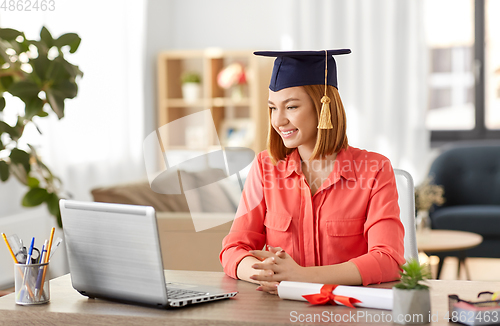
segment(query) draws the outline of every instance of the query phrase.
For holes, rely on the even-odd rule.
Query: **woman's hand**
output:
[[[250,276],[250,279],[258,281],[262,284],[267,281],[266,286],[276,284],[282,281],[302,281],[307,279],[306,274],[306,269],[295,262],[292,257],[279,247],[274,248],[270,247],[270,251],[255,250],[250,252],[253,256],[263,259],[263,261],[252,265],[252,268],[262,271],[259,274]],[[263,286],[262,290],[265,290]]]
[[[270,293],[271,294],[277,294],[277,287],[279,283],[280,282],[275,282],[261,281],[254,279],[255,280],[259,281],[260,285],[256,290]],[[271,276],[275,274],[274,273],[271,269],[261,269],[258,275],[263,277],[267,276]],[[274,260],[270,257],[265,259],[262,263],[263,264],[269,265],[274,264]],[[253,275],[249,277],[252,279]],[[251,266],[255,266],[255,263],[254,265]]]

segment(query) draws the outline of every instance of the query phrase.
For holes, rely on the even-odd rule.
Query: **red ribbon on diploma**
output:
[[[328,284],[323,285],[319,294],[303,295],[304,298],[309,302],[316,305],[329,303],[333,305],[337,305],[336,301],[337,301],[346,306],[353,308],[355,308],[353,304],[356,303],[361,303],[361,301],[357,299],[351,297],[336,295],[332,293],[338,285]]]

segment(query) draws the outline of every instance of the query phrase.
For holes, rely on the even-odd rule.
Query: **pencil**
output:
[[[12,257],[15,263],[18,264],[18,261],[6,237],[5,233],[2,233],[2,236],[5,242]]]
[[[55,231],[55,227],[54,226],[51,230],[51,232],[45,260],[44,263],[48,263],[50,255],[52,244]],[[42,297],[43,291],[44,283],[46,275],[47,267],[48,266],[44,266],[41,284],[40,287],[40,291],[38,294],[40,299],[41,295]]]
[[[54,226],[51,230],[50,238],[49,239],[49,243],[48,245],[46,258],[44,263],[48,263],[49,261],[50,254],[53,241],[53,239],[55,231],[55,227]]]
[[[5,234],[3,233],[2,232],[2,236],[15,263],[15,264],[19,264],[19,263],[7,239]],[[34,295],[29,285],[27,284],[26,283],[28,291],[30,295],[30,296],[34,298]],[[18,271],[23,277],[23,283],[24,281],[24,276],[22,273],[20,268],[18,266]],[[22,291],[18,292],[21,293],[21,292]]]

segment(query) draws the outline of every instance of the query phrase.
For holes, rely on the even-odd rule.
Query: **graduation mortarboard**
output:
[[[352,53],[350,49],[338,49],[336,50],[306,51],[257,51],[253,53],[259,56],[276,57],[272,73],[269,89],[275,92],[285,88],[308,85],[325,85],[325,94],[321,100],[323,104],[320,116],[318,128],[323,129],[329,129],[333,128],[331,123],[329,106],[330,100],[326,93],[326,85],[331,85],[338,89],[337,82],[336,64],[333,55],[339,55]]]

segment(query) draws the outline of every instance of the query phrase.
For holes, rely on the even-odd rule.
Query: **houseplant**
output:
[[[34,207],[46,202],[50,214],[56,217],[59,226],[62,226],[58,202],[62,193],[61,180],[55,176],[37,153],[36,148],[23,139],[23,134],[25,127],[31,124],[41,133],[36,123],[37,119],[47,117],[50,111],[54,112],[59,119],[64,118],[64,99],[73,98],[78,94],[77,79],[84,75],[78,67],[68,62],[65,58],[66,52],[75,53],[82,39],[76,33],[67,33],[54,39],[50,32],[44,26],[41,30],[39,40],[33,40],[27,39],[24,33],[13,29],[6,28],[0,29],[0,179],[5,182],[12,175],[29,189],[22,199],[22,205],[26,207]],[[4,111],[13,97],[17,97],[22,101],[24,109],[11,115],[16,122],[9,124]]]
[[[183,97],[186,102],[190,103],[194,102],[200,98],[201,90],[201,79],[199,74],[195,72],[186,72],[181,75],[182,87],[182,91]]]
[[[402,266],[401,278],[400,282],[393,287],[393,309],[392,314],[394,322],[402,324],[422,324],[430,322],[430,296],[429,287],[422,283],[431,276],[426,265],[420,265],[417,259],[412,259]]]
[[[415,188],[415,207],[417,211],[416,226],[417,233],[422,234],[431,229],[431,222],[429,216],[429,211],[433,205],[440,205],[444,204],[445,200],[444,195],[444,188],[439,185],[432,184],[432,177],[427,177],[422,183]]]

